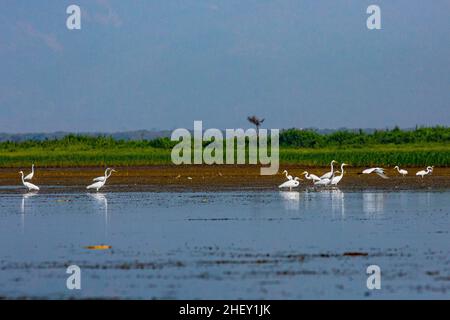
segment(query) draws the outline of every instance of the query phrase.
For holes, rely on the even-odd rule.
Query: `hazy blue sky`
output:
[[[230,128],[247,127],[245,116],[255,114],[266,118],[265,126],[269,128],[308,127],[332,128],[343,127],[375,127],[450,124],[450,0],[423,1],[305,0],[286,1],[242,0],[183,0],[133,1],[93,0],[49,1],[0,0],[0,132],[73,131],[110,131],[148,129],[192,128],[194,120],[203,120],[205,127]],[[66,30],[66,6],[77,3],[82,9],[82,30]],[[382,30],[369,31],[366,27],[366,9],[369,4],[379,4],[382,15]]]

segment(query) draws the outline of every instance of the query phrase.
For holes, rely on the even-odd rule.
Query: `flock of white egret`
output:
[[[332,169],[321,176],[320,177],[305,170],[302,174],[307,180],[311,180],[315,186],[336,186],[343,179],[344,173],[344,167],[349,164],[341,163],[340,170],[334,170],[334,164],[339,162],[332,160],[330,165]],[[91,181],[95,182],[85,188],[89,189],[94,189],[98,192],[106,183],[112,173],[117,171],[111,168],[107,168],[102,176],[96,177]],[[34,164],[32,164],[31,173],[25,176],[22,170],[20,173],[23,186],[29,190],[27,191],[40,191],[39,187],[29,181],[33,179],[35,171],[34,168]],[[281,188],[288,188],[292,191],[292,188],[298,187],[302,179],[288,174],[287,170],[284,170],[283,173],[287,180],[278,187]],[[360,174],[370,174],[374,173],[386,180],[389,178],[386,174],[385,169],[378,167],[364,169]],[[425,170],[421,170],[416,173],[416,176],[421,176],[422,178],[427,175],[432,174],[434,166],[428,166]],[[404,176],[408,175],[408,171],[404,169],[400,169],[399,166],[395,166],[393,170],[397,170],[400,175]]]
[[[315,186],[335,186],[343,179],[344,173],[344,166],[349,165],[345,163],[341,164],[340,170],[334,170],[334,164],[339,162],[332,160],[330,166],[331,166],[331,170],[320,177],[314,174],[309,173],[305,170],[302,174],[307,180],[311,180]],[[289,190],[299,186],[301,178],[297,177],[294,177],[287,172],[285,169],[283,172],[287,180],[278,187],[281,188],[289,188]],[[384,179],[390,179],[386,174],[385,169],[378,167],[374,167],[372,168],[364,169],[360,174],[370,174],[374,173]],[[434,166],[428,166],[425,170],[421,170],[416,173],[416,176],[420,176],[423,177],[432,173]],[[408,171],[399,167],[400,166],[395,166],[394,169],[395,170],[404,177],[404,176],[408,175]]]

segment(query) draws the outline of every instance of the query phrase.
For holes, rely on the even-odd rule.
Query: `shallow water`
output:
[[[108,298],[254,299],[407,298],[450,298],[450,192],[346,192],[330,190],[321,192],[242,192],[178,193],[129,192],[102,194],[73,193],[31,194],[0,194],[0,297],[61,298],[103,297]],[[67,290],[66,285],[66,267],[76,263],[81,269],[81,290]],[[378,265],[381,269],[381,290],[369,290],[366,285],[368,265]],[[111,244],[111,250],[87,250],[86,245]]]

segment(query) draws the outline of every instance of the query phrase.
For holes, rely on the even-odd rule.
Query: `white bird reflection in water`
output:
[[[331,213],[334,217],[338,213],[341,217],[345,217],[345,195],[343,191],[336,187],[317,190],[316,188],[307,188],[304,193],[305,200],[303,203],[303,205],[306,210],[310,210],[315,208],[320,207],[320,210],[331,211]]]
[[[345,201],[344,192],[343,192],[339,189],[337,187],[333,187],[333,188],[322,190],[321,189],[320,194],[323,198],[323,200],[325,204],[327,203],[331,204],[331,212],[334,217],[337,213],[338,214],[342,217],[346,216],[345,215]]]
[[[424,193],[419,193],[416,198],[420,205],[425,207],[429,207],[432,206],[431,197],[431,192],[422,192]]]
[[[280,195],[283,200],[283,203],[286,210],[298,210],[299,208],[300,196],[299,192],[295,191],[279,191]]]
[[[21,204],[21,208],[20,212],[21,218],[21,225],[22,233],[24,233],[25,227],[25,213],[27,206],[28,199],[38,194],[35,192],[29,192],[25,194],[23,194]]]
[[[364,192],[363,195],[363,212],[366,214],[372,214],[379,213],[383,212],[384,208],[384,204],[385,194],[380,192]]]
[[[339,213],[343,218],[345,215],[345,194],[340,189],[336,188],[330,190],[331,198],[332,214]]]
[[[105,236],[107,235],[108,227],[108,201],[105,194],[103,193],[88,193],[89,196],[93,199],[94,199],[98,207],[98,211],[101,212],[103,211],[104,215],[105,223]]]

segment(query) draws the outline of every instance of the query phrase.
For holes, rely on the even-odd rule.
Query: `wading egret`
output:
[[[433,170],[433,168],[431,167],[427,167],[426,170],[422,170],[417,172],[416,175],[417,176],[421,176],[422,178],[426,175],[430,174]]]
[[[285,174],[286,178],[289,180],[293,180],[293,178],[290,174],[289,176],[287,170],[285,170],[284,169],[283,174]]]
[[[335,174],[335,171],[333,171],[332,176],[330,178],[326,178],[322,179],[319,181],[314,182],[314,185],[321,186],[323,186],[330,185]]]
[[[331,185],[337,185],[342,179],[344,175],[344,166],[348,165],[344,163],[342,163],[341,165],[341,169],[340,173],[342,173],[338,176],[333,177],[331,181]],[[338,170],[337,172],[339,172]]]
[[[309,174],[307,171],[305,171],[301,174],[306,176],[304,177],[308,180],[318,181],[322,180],[319,177],[313,174]]]
[[[387,177],[386,175],[383,168],[375,167],[377,168],[372,168],[366,169],[362,171],[362,174],[368,174],[375,173],[381,177],[381,178],[385,179],[389,179],[388,175]]]
[[[27,191],[38,191],[40,190],[39,187],[31,183],[24,181],[24,175],[23,171],[20,171],[22,182],[24,186],[29,190]]]
[[[327,178],[323,179],[322,179],[319,181],[314,182],[314,185],[321,186],[330,185],[330,184],[332,180],[333,179]]]
[[[398,173],[402,175],[403,177],[408,174],[408,171],[404,169],[400,169],[399,166],[395,166],[394,169],[397,169]]]
[[[289,190],[292,190],[293,187],[295,187],[299,186],[299,181],[297,180],[301,180],[297,177],[296,177],[291,180],[289,180],[280,185],[279,184],[279,188],[289,188]]]
[[[97,193],[101,187],[102,188],[105,184],[108,178],[111,176],[112,172],[116,172],[115,171],[114,169],[111,169],[108,174],[103,181],[99,181],[92,184],[86,187],[86,189],[96,189]]]
[[[34,175],[34,162],[32,165],[32,172],[24,177],[24,180],[32,180],[32,179]]]
[[[334,163],[338,163],[336,162],[338,161],[332,160],[330,166],[331,164],[331,171],[326,173],[319,178],[322,179],[330,179],[332,178],[334,169],[333,166]]]

